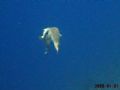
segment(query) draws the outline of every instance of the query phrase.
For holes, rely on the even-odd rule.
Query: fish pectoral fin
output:
[[[42,36],[38,36],[38,40],[39,39],[41,40],[45,38]]]
[[[45,38],[43,37],[45,36],[40,36],[41,39]]]

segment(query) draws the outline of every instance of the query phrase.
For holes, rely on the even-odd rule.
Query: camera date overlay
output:
[[[94,87],[97,88],[104,88],[102,89],[107,88],[112,88],[110,89],[114,88],[113,89],[117,88],[115,89],[119,88],[119,84],[115,83],[113,84],[109,84],[97,83],[99,84],[95,84]]]

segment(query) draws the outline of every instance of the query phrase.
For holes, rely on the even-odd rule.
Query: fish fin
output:
[[[54,43],[54,46],[58,54],[59,50],[59,46],[58,43]]]
[[[42,40],[45,38],[42,36],[38,36],[39,39]]]

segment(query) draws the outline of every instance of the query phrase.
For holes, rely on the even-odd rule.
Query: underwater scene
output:
[[[0,90],[120,90],[120,0],[0,0]]]

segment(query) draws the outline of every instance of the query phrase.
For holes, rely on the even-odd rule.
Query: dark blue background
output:
[[[0,90],[93,90],[95,84],[100,83],[120,83],[120,0],[0,0]],[[55,26],[59,27],[62,34],[60,51],[57,55],[52,45],[51,52],[47,55],[44,55],[44,51],[45,47],[43,42],[37,38],[42,33],[42,29],[48,26]]]

